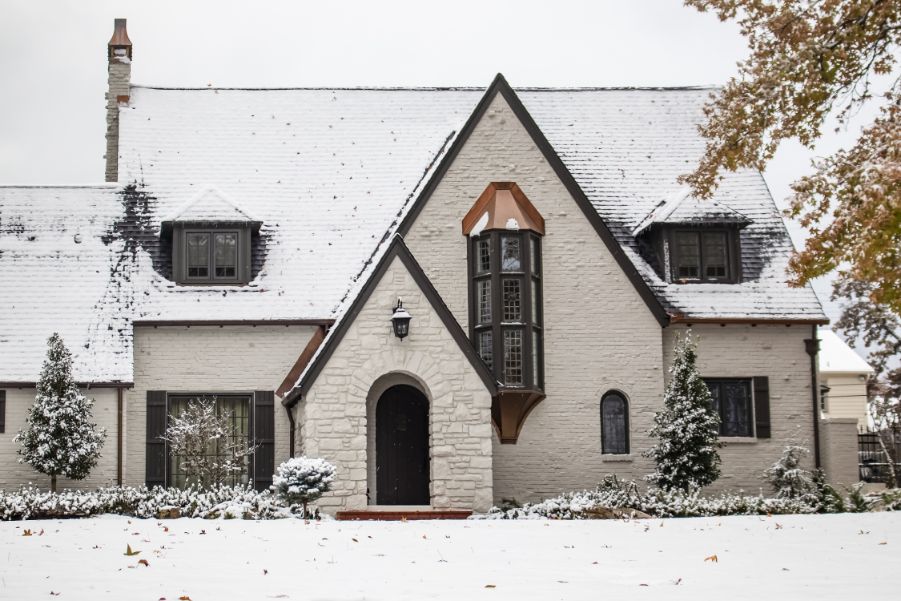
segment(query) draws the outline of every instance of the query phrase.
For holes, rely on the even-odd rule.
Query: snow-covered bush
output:
[[[648,481],[662,488],[679,490],[686,492],[709,485],[719,477],[720,458],[717,450],[720,445],[718,438],[720,419],[713,407],[710,391],[696,367],[697,347],[690,333],[675,342],[674,359],[664,397],[664,409],[656,414],[650,435],[658,440],[657,444],[644,454],[655,461],[656,471],[647,477]]]
[[[765,477],[778,497],[783,498],[797,498],[807,495],[816,494],[818,486],[816,473],[803,467],[802,462],[804,457],[811,453],[808,449],[799,445],[786,445],[780,458],[769,468],[764,473]]]
[[[535,503],[527,503],[521,507],[504,509],[492,508],[487,515],[477,517],[488,519],[589,519],[610,515],[610,510],[620,510],[617,514],[627,518],[636,511],[655,517],[700,517],[738,515],[836,513],[847,511],[866,511],[876,507],[885,510],[901,510],[901,491],[863,497],[858,490],[852,489],[846,499],[828,485],[817,489],[817,493],[793,497],[771,497],[726,493],[713,496],[702,496],[697,488],[687,492],[676,489],[651,488],[643,491],[635,481],[621,481],[611,475],[595,489],[567,493]]]
[[[35,400],[26,417],[26,428],[16,434],[14,440],[22,446],[18,449],[19,463],[29,463],[36,471],[51,476],[51,491],[56,491],[57,477],[62,476],[76,480],[85,479],[98,461],[106,433],[92,421],[93,400],[81,394],[71,376],[72,362],[71,354],[58,334],[54,333],[48,340],[48,350],[37,386],[37,393]]]
[[[322,459],[302,456],[288,459],[278,466],[274,475],[272,489],[278,497],[284,499],[289,505],[302,504],[304,515],[307,515],[307,504],[319,498],[330,489],[331,484],[334,480],[336,467]]]
[[[259,492],[250,487],[240,486],[214,486],[204,489],[191,487],[184,489],[153,487],[112,487],[89,491],[78,491],[66,490],[59,493],[52,493],[29,486],[16,491],[0,492],[0,520],[39,519],[82,517],[110,513],[145,518],[173,517],[267,519],[285,518],[294,516],[277,498],[268,491]]]
[[[162,439],[166,441],[171,455],[180,459],[182,468],[187,476],[187,482],[203,488],[225,484],[247,469],[249,457],[253,455],[255,448],[244,436],[233,436],[232,414],[228,412],[217,413],[215,398],[203,397],[189,400],[187,405],[181,413],[171,417]]]

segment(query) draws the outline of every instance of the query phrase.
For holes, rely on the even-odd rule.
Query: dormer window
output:
[[[162,236],[171,238],[173,279],[179,284],[202,285],[237,285],[249,283],[251,274],[251,241],[262,223],[254,220],[230,202],[218,191],[207,190],[174,216],[162,222]]]
[[[204,231],[188,230],[183,233],[186,250],[184,254],[186,263],[184,272],[188,281],[196,282],[200,281],[218,283],[238,283],[239,263],[239,249],[241,245],[241,231]]]
[[[741,281],[741,263],[740,230],[751,224],[751,220],[721,202],[697,199],[686,189],[658,204],[632,231],[642,254],[653,267],[660,277],[671,283],[736,283]]]
[[[734,241],[738,231],[725,229],[677,229],[672,232],[670,248],[670,261],[673,281],[736,282],[735,270],[732,259],[735,252],[729,250],[736,245]]]

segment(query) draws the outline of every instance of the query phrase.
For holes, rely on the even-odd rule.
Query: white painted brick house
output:
[[[330,511],[413,505],[443,510],[484,510],[503,499],[531,500],[570,489],[593,486],[608,473],[637,479],[650,471],[648,429],[662,399],[675,338],[690,327],[700,336],[699,362],[723,416],[723,476],[715,487],[757,491],[762,472],[791,440],[811,445],[827,469],[855,449],[823,445],[817,407],[816,326],[827,321],[811,288],[789,288],[784,274],[792,248],[784,223],[758,171],[728,174],[712,202],[699,202],[679,187],[677,176],[690,170],[704,148],[696,128],[710,89],[512,89],[499,74],[488,89],[175,89],[130,84],[132,45],[119,19],[109,49],[107,183],[91,187],[0,187],[0,277],[0,324],[0,393],[4,430],[0,437],[0,489],[44,480],[15,462],[14,432],[22,427],[50,334],[58,330],[74,354],[76,378],[96,401],[96,417],[111,432],[100,464],[89,479],[64,485],[178,484],[183,478],[159,437],[172,413],[189,397],[214,396],[234,413],[237,432],[261,445],[242,480],[268,487],[274,465],[295,453],[323,457],[339,466],[335,490],[319,503]],[[413,316],[406,337],[397,337],[390,320],[399,302]]]

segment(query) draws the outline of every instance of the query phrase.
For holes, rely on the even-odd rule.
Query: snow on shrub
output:
[[[801,464],[804,457],[811,452],[805,447],[797,445],[787,445],[784,449],[781,457],[769,468],[764,473],[765,477],[778,497],[783,498],[798,498],[807,495],[816,494],[818,486],[818,474],[805,468]]]
[[[876,509],[889,510],[901,510],[901,490],[863,497],[858,490],[852,490],[848,499],[844,499],[833,489],[827,485],[818,488],[816,494],[809,494],[798,497],[768,497],[726,493],[715,496],[702,496],[699,489],[695,488],[687,492],[676,489],[668,490],[653,488],[642,491],[634,481],[621,481],[612,475],[595,489],[567,493],[535,503],[528,503],[520,507],[502,509],[494,507],[482,518],[491,519],[591,519],[597,517],[599,509],[620,509],[628,516],[628,510],[636,510],[655,517],[703,517],[733,515],[790,514],[830,513]]]
[[[103,488],[92,491],[77,491],[67,490],[57,493],[42,491],[32,486],[24,487],[16,491],[0,492],[0,520],[42,519],[84,517],[108,513],[144,518],[170,517],[268,519],[292,517],[292,512],[268,491],[259,492],[250,487],[221,485],[202,490],[194,487],[185,489],[154,487],[115,487]]]
[[[328,491],[335,477],[336,467],[321,458],[311,458],[302,456],[288,459],[278,466],[274,475],[272,489],[276,495],[290,505],[301,503],[303,507],[303,514],[307,516],[307,504],[319,498]]]

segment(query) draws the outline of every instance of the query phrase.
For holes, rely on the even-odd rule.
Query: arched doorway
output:
[[[387,389],[379,398],[376,408],[376,491],[377,505],[428,505],[430,501],[429,486],[430,476],[429,469],[428,400],[418,389],[408,385],[396,385]]]

